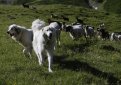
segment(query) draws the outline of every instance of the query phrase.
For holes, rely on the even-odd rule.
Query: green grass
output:
[[[78,15],[83,19],[85,23],[95,26],[95,30],[101,22],[104,22],[106,26],[106,29],[111,32],[114,31],[120,31],[121,26],[120,22],[121,18],[120,15],[112,14],[106,15],[106,12],[100,11],[96,11],[75,6],[70,6],[58,4],[53,4],[55,5],[43,5],[37,6],[38,12],[40,13],[36,13],[35,11],[28,9],[23,8],[20,6],[0,5],[0,59],[0,85],[99,85],[116,84],[117,81],[121,79],[121,47],[120,42],[110,41],[108,40],[104,41],[96,39],[91,40],[90,43],[86,43],[85,39],[81,38],[77,41],[72,41],[68,33],[62,32],[61,39],[61,46],[57,48],[55,52],[54,59],[53,69],[54,73],[49,73],[47,67],[48,69],[48,64],[46,59],[43,66],[39,66],[37,58],[33,51],[33,56],[31,60],[24,56],[22,52],[22,47],[8,36],[6,32],[9,25],[15,23],[30,28],[31,26],[32,21],[38,18],[42,19],[46,21],[50,17],[50,13],[54,13],[59,15],[64,14],[70,18],[70,23],[75,21],[74,17]],[[17,19],[9,19],[8,15],[9,16],[13,16]],[[64,21],[62,20],[60,19],[60,21]]]
[[[107,0],[107,1],[104,6],[105,10],[109,11],[110,12],[121,13],[120,6],[121,8],[121,4],[120,0],[114,0],[116,1],[112,0]]]

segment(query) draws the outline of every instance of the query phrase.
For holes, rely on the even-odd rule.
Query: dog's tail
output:
[[[45,28],[45,22],[39,19],[37,19],[32,22],[32,26],[31,27],[34,32],[39,30],[43,28],[44,26]]]

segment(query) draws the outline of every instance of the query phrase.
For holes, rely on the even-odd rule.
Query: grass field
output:
[[[63,5],[57,4],[53,4],[55,5],[44,5],[36,6],[38,11],[39,12],[35,12],[34,10],[27,9],[20,6],[0,5],[0,85],[116,85],[120,83],[121,76],[121,42],[111,41],[108,40],[104,41],[98,39],[94,39],[87,43],[84,38],[81,38],[77,41],[72,41],[68,34],[69,33],[62,32],[61,39],[61,46],[56,49],[54,57],[53,69],[54,73],[49,73],[47,68],[48,64],[47,60],[45,60],[45,62],[43,66],[39,66],[37,58],[33,51],[33,55],[32,59],[30,59],[24,56],[22,52],[22,47],[8,36],[6,32],[8,28],[7,27],[11,24],[15,23],[19,25],[25,26],[30,29],[32,21],[38,18],[42,19],[46,21],[50,17],[50,13],[54,13],[59,15],[64,14],[70,18],[70,20],[68,23],[74,22],[75,20],[75,16],[79,15],[84,21],[86,23],[95,27],[97,27],[100,23],[104,22],[106,26],[106,29],[110,32],[116,31],[120,31],[121,29],[121,16],[116,14],[108,14],[107,16],[107,12],[101,11],[97,11],[74,6]],[[60,21],[62,21],[61,18]]]

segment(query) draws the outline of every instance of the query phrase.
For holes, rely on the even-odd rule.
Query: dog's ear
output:
[[[14,28],[18,35],[19,34],[20,34],[21,31],[19,27],[15,26],[17,27],[14,27]]]

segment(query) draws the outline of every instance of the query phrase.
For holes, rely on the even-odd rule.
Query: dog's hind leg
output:
[[[27,48],[23,49],[23,51],[24,55],[29,57],[31,60],[32,56],[31,58],[32,50],[32,48]]]
[[[31,56],[26,48],[22,50],[24,51],[23,52],[26,57],[31,57]]]
[[[42,64],[42,57],[39,51],[38,46],[34,44],[33,47],[35,53],[38,58],[39,65],[41,66]]]
[[[32,59],[32,55],[31,57],[32,53],[32,47],[28,47],[27,49],[27,53],[28,53],[30,59]]]

